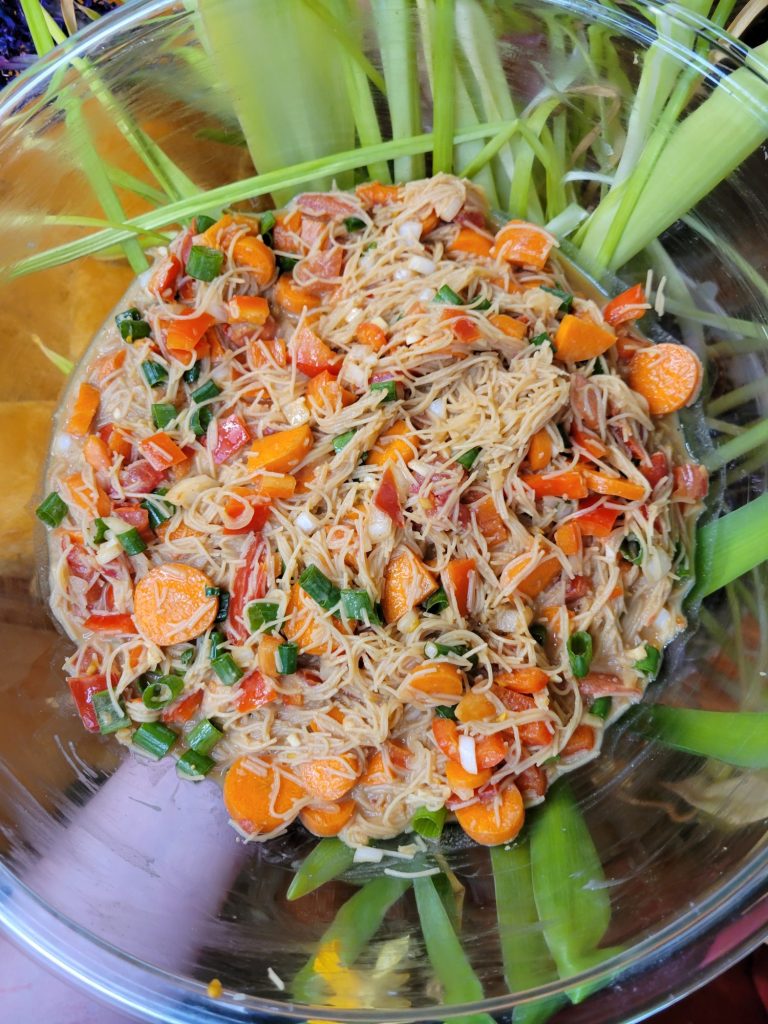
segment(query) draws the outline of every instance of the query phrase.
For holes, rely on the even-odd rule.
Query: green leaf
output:
[[[320,840],[299,867],[287,891],[287,899],[291,901],[301,898],[349,869],[352,865],[355,851],[337,838],[326,838]]]
[[[465,1003],[474,1003],[484,998],[483,988],[464,951],[460,941],[453,929],[446,909],[430,877],[418,877],[413,883],[424,942],[434,971],[442,986],[442,1002],[448,1006]],[[485,1014],[473,1014],[451,1018],[460,1024],[492,1024],[492,1018]]]
[[[721,712],[653,705],[642,707],[631,721],[634,729],[676,749],[722,761],[732,765],[749,768],[768,768],[768,712]]]

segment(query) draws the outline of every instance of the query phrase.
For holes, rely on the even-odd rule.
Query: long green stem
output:
[[[768,398],[768,378],[760,377],[721,395],[710,401],[707,407],[707,412],[713,416],[718,416],[746,404],[754,399],[763,397]]]
[[[327,838],[319,841],[302,863],[293,878],[286,894],[289,901],[301,898],[347,870],[353,865],[354,851],[337,838]]]
[[[754,769],[768,769],[768,713],[719,712],[653,705],[644,707],[633,723],[633,727],[673,748],[706,757],[711,757],[733,765]]]
[[[451,172],[453,168],[453,150],[455,106],[454,61],[454,0],[435,0],[434,9],[434,44],[432,48],[433,108],[434,141],[433,158],[433,173]]]
[[[740,457],[758,447],[768,442],[768,419],[756,423],[738,436],[734,437],[704,455],[703,464],[712,472],[721,468],[731,461]]]
[[[714,592],[768,559],[768,494],[763,494],[744,506],[703,526],[698,530],[696,550],[696,582],[691,597],[694,601]]]

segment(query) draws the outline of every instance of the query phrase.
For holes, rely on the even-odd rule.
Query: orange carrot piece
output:
[[[357,327],[356,332],[356,338],[359,343],[369,346],[375,351],[379,351],[387,342],[387,335],[383,328],[378,324],[370,322],[364,322]]]
[[[132,443],[118,428],[111,428],[107,442],[108,449],[112,452],[120,456],[125,460],[130,458],[132,451]]]
[[[388,205],[393,203],[399,201],[402,195],[402,187],[395,185],[388,185],[382,184],[376,181],[358,185],[356,189],[356,194],[366,208],[379,205]]]
[[[491,495],[487,495],[472,508],[477,525],[486,542],[491,549],[503,543],[507,538],[508,532],[503,520],[499,514]]]
[[[249,342],[249,353],[254,368],[276,365],[282,369],[288,366],[288,355],[286,343],[281,338],[269,339],[260,338]]]
[[[261,834],[270,832],[291,821],[299,813],[299,806],[305,795],[296,779],[268,763],[261,765],[247,755],[243,755],[232,764],[226,775],[223,791],[224,803],[230,816],[244,832],[251,834]]]
[[[236,241],[232,251],[233,259],[236,265],[246,268],[251,272],[259,286],[263,287],[268,285],[274,275],[276,263],[274,252],[260,238],[248,235],[241,237]]]
[[[561,756],[567,757],[574,754],[587,751],[593,749],[595,744],[595,732],[592,727],[585,725],[578,725],[574,730],[567,742],[560,752]]]
[[[306,325],[302,325],[294,333],[289,344],[289,350],[292,362],[300,372],[311,378],[326,371],[336,375],[341,368],[342,356],[330,348],[320,337],[316,332]]]
[[[465,770],[461,765],[449,760],[446,764],[446,779],[453,792],[466,791],[472,791],[486,784],[491,779],[491,769],[484,769],[475,773],[471,773]]]
[[[158,470],[164,470],[187,461],[188,456],[164,431],[160,431],[139,442],[139,448],[152,467]]]
[[[558,558],[546,554],[533,568],[529,568],[532,561],[532,556],[527,556],[523,561],[516,564],[511,563],[502,572],[500,580],[503,587],[508,588],[514,581],[514,589],[533,599],[539,595],[558,575],[563,570]]]
[[[86,439],[83,448],[83,455],[86,461],[93,469],[97,470],[108,471],[111,466],[111,453],[105,441],[97,435],[89,435]]]
[[[297,774],[302,785],[309,794],[321,800],[336,801],[345,796],[356,784],[362,772],[362,766],[356,754],[346,753],[341,755],[307,762],[297,766]]]
[[[614,327],[641,318],[649,308],[644,290],[641,284],[637,284],[626,290],[609,301],[603,309],[603,319]]]
[[[257,232],[259,228],[259,223],[257,219],[243,214],[225,214],[201,234],[200,244],[216,248],[220,247],[222,236],[228,229],[238,227],[246,227],[249,232]]]
[[[357,807],[356,802],[352,799],[347,799],[339,802],[319,807],[308,806],[303,808],[299,816],[301,822],[308,831],[319,837],[329,837],[336,836],[348,823],[352,817]]]
[[[590,489],[599,494],[624,498],[631,501],[640,500],[646,495],[647,486],[620,478],[615,478],[604,473],[584,470],[584,478]]]
[[[86,482],[81,473],[75,473],[63,479],[63,483],[67,490],[73,503],[86,511],[92,516],[109,516],[112,506],[110,498],[97,482],[92,485]]]
[[[488,318],[490,323],[505,335],[516,340],[522,340],[526,337],[527,331],[527,325],[522,321],[506,314],[495,314]]]
[[[356,396],[339,384],[334,375],[325,370],[309,380],[305,393],[308,403],[315,413],[323,410],[330,412],[349,405],[356,401]]]
[[[566,314],[559,325],[554,337],[554,345],[558,359],[570,362],[585,361],[601,355],[616,343],[616,335],[591,321],[571,314]]]
[[[258,326],[263,326],[270,315],[269,305],[266,299],[260,296],[235,296],[226,304],[230,323],[246,323]]]
[[[296,489],[296,478],[288,474],[260,474],[254,481],[254,493],[260,497],[266,497],[272,499],[287,499],[292,497]]]
[[[576,555],[580,548],[580,538],[581,534],[580,527],[575,522],[569,521],[556,529],[554,536],[555,542],[565,555],[569,556]]]
[[[554,240],[550,234],[537,226],[521,220],[512,220],[502,227],[496,235],[491,253],[495,257],[517,265],[529,266],[541,270],[545,266],[550,252],[554,244]]]
[[[487,259],[491,255],[492,241],[486,236],[471,228],[461,227],[454,239],[447,247],[448,252],[461,252]]]
[[[106,379],[123,367],[126,356],[125,348],[107,353],[95,360],[91,367],[89,375],[91,381],[98,385],[103,384]]]
[[[333,640],[325,623],[325,619],[319,614],[318,607],[296,581],[291,588],[286,611],[286,618],[282,628],[283,634],[290,640],[297,643],[302,653],[321,656],[329,654],[334,648]],[[340,619],[334,618],[330,621],[338,631],[344,632],[344,626]]]
[[[87,383],[82,383],[79,388],[77,397],[70,416],[67,422],[66,432],[78,436],[87,434],[99,406],[100,398],[100,391],[92,385]]]
[[[476,570],[476,563],[474,557],[465,559],[455,559],[449,562],[442,571],[441,576],[442,582],[446,592],[453,595],[461,617],[466,617],[468,608],[469,589],[472,575]]]
[[[469,692],[462,697],[455,709],[456,718],[460,723],[488,720],[496,714],[495,706],[484,694]]]
[[[480,845],[494,846],[510,842],[518,835],[524,824],[525,812],[522,797],[516,785],[510,781],[493,801],[478,801],[468,806],[456,808],[455,813],[459,824],[467,835]]]
[[[174,352],[184,352],[189,353],[193,352],[208,330],[216,321],[211,314],[203,312],[195,315],[185,315],[179,319],[163,322],[167,332],[166,341],[168,349]]]
[[[403,547],[394,553],[387,564],[384,574],[384,583],[381,603],[386,622],[391,623],[399,620],[416,605],[423,601],[439,588],[434,575],[419,557],[411,549]]]
[[[308,424],[302,424],[296,427],[269,435],[254,441],[248,455],[248,470],[252,473],[262,469],[278,473],[289,473],[299,465],[313,447],[314,441],[311,429]]]
[[[258,664],[260,671],[269,676],[276,677],[279,673],[276,658],[277,649],[285,642],[277,637],[267,634],[259,638],[257,656]]]
[[[680,410],[694,401],[700,389],[702,377],[702,365],[694,352],[685,346],[671,343],[663,343],[643,348],[634,354],[629,365],[629,386],[645,398],[652,415],[659,416]]]
[[[527,457],[531,469],[537,472],[547,467],[552,459],[553,448],[550,436],[546,429],[541,429],[533,436],[529,445]]]
[[[548,684],[549,678],[545,671],[535,667],[527,667],[494,674],[494,683],[502,687],[509,688],[519,693],[532,694],[544,690]]]
[[[477,766],[480,770],[493,767],[503,761],[508,751],[508,741],[498,732],[483,736],[476,736],[476,756]],[[459,733],[456,723],[448,719],[435,717],[432,722],[432,732],[438,746],[445,756],[459,765],[461,761],[459,750]]]
[[[160,646],[166,646],[194,639],[212,625],[218,610],[218,597],[206,595],[206,588],[213,588],[210,578],[197,568],[176,561],[153,567],[137,584],[134,593],[134,616],[141,632],[154,643]]]
[[[519,479],[534,491],[537,498],[552,496],[573,499],[579,499],[587,497],[588,489],[581,470],[569,470],[563,472],[543,475],[527,474],[521,474]]]
[[[464,673],[452,662],[426,662],[406,677],[406,683],[408,687],[423,694],[437,705],[454,704],[461,698],[464,686]]]
[[[320,304],[320,298],[296,285],[291,274],[287,273],[280,276],[275,286],[274,295],[275,302],[285,311],[298,316],[304,309],[313,309]]]
[[[416,456],[418,448],[418,442],[405,421],[400,420],[387,429],[378,439],[368,458],[367,465],[382,466],[401,459],[408,465]]]
[[[365,771],[360,780],[361,784],[374,786],[385,785],[394,781],[395,775],[391,768],[385,763],[382,752],[378,750],[370,757]]]

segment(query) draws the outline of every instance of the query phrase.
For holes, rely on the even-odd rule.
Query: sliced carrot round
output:
[[[320,837],[329,837],[336,836],[349,821],[355,812],[356,804],[353,799],[347,799],[340,802],[328,804],[322,807],[316,807],[306,806],[300,813],[300,822],[313,834]]]
[[[464,674],[458,666],[447,662],[427,662],[409,675],[406,681],[408,688],[419,693],[436,704],[454,704],[461,698],[464,687]]]
[[[692,350],[682,345],[670,343],[663,343],[641,349],[633,356],[629,366],[629,386],[647,400],[651,415],[664,415],[678,410],[690,404],[698,394],[702,378],[702,368],[700,360]]]
[[[246,755],[236,760],[227,772],[223,792],[225,805],[230,816],[243,831],[254,834],[267,833],[293,820],[298,812],[300,802],[305,795],[300,785],[290,776],[276,769],[270,764],[259,764]]]
[[[523,826],[525,815],[522,797],[517,787],[511,782],[491,801],[480,800],[470,806],[457,808],[455,812],[458,822],[466,834],[480,845],[493,846],[512,841],[518,834]]]
[[[212,625],[218,609],[218,597],[206,595],[206,589],[213,586],[209,577],[198,569],[183,563],[171,562],[154,568],[138,582],[134,594],[134,616],[142,634],[159,646],[166,646],[190,640],[198,636]]]
[[[508,742],[501,733],[497,732],[484,736],[476,736],[476,760],[478,769],[490,768],[500,763],[506,756],[508,749]],[[445,756],[459,765],[461,761],[459,747],[459,735],[456,723],[448,719],[437,717],[432,722],[433,735],[438,746]]]
[[[491,779],[491,769],[485,769],[481,770],[476,773],[467,772],[461,765],[449,760],[446,765],[446,779],[453,792],[457,792],[461,790],[474,790],[486,784]]]
[[[297,772],[302,784],[308,793],[319,799],[334,802],[339,800],[349,792],[356,784],[362,771],[362,767],[357,756],[350,752],[339,756],[307,762],[297,767]]]
[[[549,681],[548,675],[542,670],[536,667],[529,667],[495,674],[494,681],[497,685],[509,688],[519,693],[532,694],[545,689]]]

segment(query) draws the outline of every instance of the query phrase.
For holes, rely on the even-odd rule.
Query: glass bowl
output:
[[[768,929],[765,774],[668,748],[622,719],[608,734],[603,755],[571,776],[571,790],[600,861],[575,879],[581,894],[600,892],[611,918],[590,962],[557,973],[543,940],[557,921],[510,915],[508,901],[496,902],[489,853],[446,834],[438,851],[466,889],[459,941],[481,987],[456,1004],[427,954],[412,893],[395,901],[353,967],[367,982],[348,1003],[320,987],[310,1008],[292,995],[291,982],[344,902],[381,868],[365,864],[298,901],[285,899],[296,866],[314,844],[300,829],[264,845],[246,845],[230,830],[216,784],[179,782],[171,764],[149,765],[82,731],[59,667],[70,645],[53,627],[44,602],[43,541],[34,517],[54,413],[66,383],[61,360],[78,360],[134,275],[119,244],[92,252],[92,234],[173,201],[172,212],[140,223],[153,231],[200,210],[199,189],[218,189],[204,210],[248,197],[237,183],[256,174],[299,166],[278,182],[281,196],[305,187],[320,174],[308,160],[344,152],[327,176],[349,185],[355,169],[355,116],[366,145],[432,129],[430,65],[424,54],[424,31],[444,31],[449,3],[308,4],[295,0],[212,0],[200,4],[136,0],[83,32],[7,89],[0,102],[0,177],[2,188],[0,435],[2,484],[0,633],[5,651],[0,722],[0,922],[11,938],[100,999],[150,1021],[486,1019],[589,1021],[637,1020],[701,984],[759,941]],[[692,151],[679,211],[658,225],[647,209],[641,246],[617,247],[612,270],[630,284],[652,268],[666,276],[666,305],[643,322],[650,336],[682,338],[699,352],[707,368],[703,400],[682,418],[688,445],[713,468],[708,515],[753,501],[764,493],[768,438],[764,431],[768,204],[761,139],[768,133],[768,79],[765,65],[730,35],[674,5],[531,0],[491,5],[459,0],[455,4],[457,161],[471,162],[514,116],[541,102],[542,88],[557,99],[537,130],[575,199],[598,200],[622,145],[649,160],[653,145],[628,118],[644,62],[663,58],[649,104],[682,72],[689,76],[680,95],[679,120],[703,105],[715,90],[729,102],[715,149],[725,154],[724,180],[709,192]],[[691,606],[689,628],[674,643],[647,700],[713,710],[768,710],[768,574],[760,564]],[[360,76],[383,69],[393,106],[360,104]],[[572,137],[562,137],[564,109],[584,127],[583,146],[596,157],[578,170]],[[533,179],[554,211],[561,177],[536,165]],[[395,105],[404,81],[415,83],[421,112]],[[594,931],[588,898],[570,932]],[[568,236],[579,223],[561,204],[556,228]],[[490,179],[503,197],[510,182],[500,159]],[[396,156],[395,174],[408,173],[408,158],[385,149],[368,163]],[[583,268],[612,291],[620,289],[616,277],[588,266]],[[252,206],[268,209],[270,182],[261,179]],[[520,892],[524,873],[515,863],[509,891]],[[741,117],[754,126],[751,144],[742,146]],[[348,58],[362,45],[370,65]],[[64,263],[44,255],[63,245]],[[128,230],[122,239],[157,240]],[[253,99],[269,98],[269,118]]]

